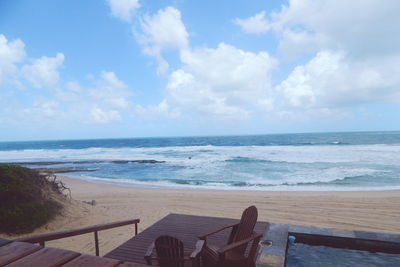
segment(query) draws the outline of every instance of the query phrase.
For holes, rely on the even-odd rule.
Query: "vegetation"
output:
[[[62,205],[59,200],[66,188],[61,182],[56,181],[55,176],[42,174],[35,170],[12,164],[4,164],[0,163],[0,232],[11,234],[16,234],[29,232],[46,223],[58,213]]]

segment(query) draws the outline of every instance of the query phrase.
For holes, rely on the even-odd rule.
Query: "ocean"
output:
[[[112,139],[9,142],[0,142],[0,162],[17,162],[27,167],[36,168],[56,168],[64,175],[100,183],[110,183],[131,186],[179,188],[194,188],[238,190],[326,190],[330,191],[363,190],[383,190],[400,189],[400,132],[353,132],[351,133],[318,133],[233,136],[183,137]]]

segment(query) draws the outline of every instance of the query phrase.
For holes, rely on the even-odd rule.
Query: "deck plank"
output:
[[[144,264],[129,262],[125,262],[117,266],[120,267],[152,267],[149,265]]]
[[[52,267],[59,266],[81,255],[81,254],[76,252],[60,249],[47,247],[20,259],[11,263],[6,267],[28,267],[35,266],[48,267]]]
[[[191,252],[195,249],[195,245],[198,239],[197,236],[216,229],[221,226],[238,222],[239,220],[235,219],[212,217],[177,214],[170,214],[165,217],[140,233],[105,255],[104,257],[111,258],[123,261],[135,262],[145,264],[144,255],[146,252],[149,245],[160,235],[171,235],[183,241],[185,253],[189,254]],[[210,245],[221,246],[227,243],[227,240],[231,229],[226,230],[211,236],[206,240]],[[254,230],[259,233],[264,233],[267,223],[263,222],[258,222]]]
[[[0,247],[9,243],[12,242],[11,240],[0,238]]]
[[[2,266],[6,265],[26,256],[39,250],[43,247],[34,244],[19,242],[13,242],[0,247],[0,266]]]
[[[65,267],[85,267],[89,266],[94,267],[114,267],[121,263],[121,261],[117,260],[104,258],[96,256],[88,255],[82,255],[78,257],[67,263],[62,266]]]

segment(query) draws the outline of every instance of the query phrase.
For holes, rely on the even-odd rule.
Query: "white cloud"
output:
[[[171,7],[166,8],[158,11],[155,15],[151,16],[145,15],[141,24],[142,28],[145,35],[145,41],[150,44],[157,46],[161,48],[169,48],[182,49],[187,47],[188,43],[188,34],[184,25],[181,20],[181,16],[180,11],[175,8]]]
[[[264,33],[268,31],[269,25],[265,17],[265,11],[263,11],[259,13],[246,19],[240,19],[238,18],[234,20],[234,23],[238,25],[245,33],[254,34],[260,34]]]
[[[20,62],[24,59],[25,55],[24,43],[21,40],[17,39],[13,41],[8,41],[4,35],[0,34],[0,84],[6,79],[6,75],[11,74],[17,71],[17,67],[16,64]]]
[[[167,88],[167,96],[168,102],[175,105],[183,110],[216,116],[234,116],[245,117],[250,114],[256,106],[266,107],[266,105],[271,105],[273,95],[270,79],[270,72],[276,65],[276,60],[274,59],[265,52],[255,53],[243,51],[233,46],[222,43],[215,49],[207,48],[198,49],[193,51],[189,50],[182,52],[181,59],[183,64],[182,68],[173,72],[170,76]]]
[[[385,54],[398,51],[398,47],[400,47],[400,35],[399,31],[400,17],[398,15],[400,8],[400,2],[396,0],[390,0],[383,2],[379,0],[356,0],[352,1],[342,0],[327,0],[323,1],[315,0],[290,0],[288,6],[282,6],[282,9],[278,12],[270,14],[269,25],[267,26],[280,34],[280,47],[283,53],[291,53],[291,48],[301,52],[300,46],[306,50],[311,43],[320,49],[343,50],[350,52],[349,56],[364,56]]]
[[[22,72],[26,79],[32,83],[36,88],[49,87],[56,86],[59,81],[59,74],[58,69],[62,66],[64,59],[64,55],[61,53],[57,53],[56,57],[48,57],[44,56],[38,59],[34,60],[31,65],[26,65],[22,68]]]
[[[108,123],[121,120],[121,118],[120,113],[116,110],[105,110],[98,107],[93,107],[90,111],[90,113],[92,117],[96,123]]]
[[[296,56],[308,53],[314,56],[306,63],[295,67],[285,80],[276,87],[277,93],[280,103],[279,110],[284,111],[294,109],[310,110],[314,109],[335,110],[371,103],[379,103],[398,102],[400,98],[400,79],[398,73],[400,73],[400,28],[395,25],[400,25],[400,18],[398,14],[400,7],[399,1],[359,0],[352,1],[340,0],[328,0],[324,1],[308,0],[290,0],[287,6],[282,6],[281,11],[268,14],[269,28],[277,33],[279,38],[279,49],[286,56]]]
[[[180,112],[176,110],[172,110],[169,105],[167,101],[168,100],[163,100],[157,105],[151,105],[147,106],[137,105],[136,108],[135,112],[140,118],[153,119],[160,119],[167,118],[172,119],[180,117]]]
[[[93,87],[86,87],[77,82],[69,82],[63,90],[58,91],[56,98],[60,100],[64,104],[68,114],[73,118],[79,118],[79,121],[83,123],[110,123],[120,121],[122,118],[122,113],[130,110],[131,106],[129,98],[132,96],[132,92],[125,83],[120,80],[119,79],[114,72],[102,71],[99,78],[93,78]]]
[[[101,124],[117,122],[130,115],[133,111],[131,100],[133,93],[125,83],[119,79],[113,71],[102,71],[98,77],[89,76],[89,87],[77,81],[62,82],[60,70],[65,58],[61,52],[52,57],[43,56],[36,59],[31,59],[31,64],[26,64],[24,44],[21,40],[7,41],[6,36],[0,35],[0,82],[6,79],[12,86],[3,87],[6,90],[0,90],[0,100],[2,107],[0,111],[0,121],[11,125],[17,123],[22,124],[43,124],[47,125],[59,123],[64,124]],[[14,90],[18,88],[28,88],[36,86],[37,90]]]
[[[141,29],[143,34],[138,35],[138,39],[144,44],[144,52],[147,54],[156,58],[159,64],[158,71],[160,73],[165,73],[168,68],[168,64],[162,56],[162,50],[170,49],[182,50],[188,48],[188,34],[184,25],[181,19],[181,15],[180,11],[172,7],[168,7],[160,10],[154,15],[145,15],[141,21]]]
[[[25,103],[19,102],[13,103],[7,112],[12,113],[11,117],[16,118],[22,123],[35,123],[39,124],[44,123],[49,124],[62,123],[66,125],[87,124],[105,124],[119,122],[127,115],[132,112],[132,107],[130,98],[132,94],[131,90],[112,72],[102,71],[99,77],[93,77],[91,80],[92,86],[84,86],[80,83],[76,81],[67,82],[65,85],[61,84],[53,90],[47,91],[47,94],[30,95],[29,98],[33,103]]]
[[[162,52],[167,49],[179,51],[182,67],[170,74],[168,83],[166,87],[166,97],[160,104],[143,107],[139,104],[136,108],[137,114],[164,114],[164,117],[174,117],[191,112],[204,115],[222,117],[230,116],[246,117],[259,108],[263,110],[271,110],[273,105],[273,90],[270,79],[272,69],[277,65],[277,61],[265,52],[255,53],[244,51],[233,46],[222,43],[215,49],[209,48],[191,49],[189,45],[188,34],[182,21],[180,11],[172,7],[158,10],[157,14],[144,16],[141,22],[141,34],[135,34],[144,46],[144,52],[156,58],[158,62],[158,73],[165,73],[169,67],[168,62],[162,57]],[[254,25],[258,22],[263,23],[265,13],[261,12],[254,17],[246,25],[254,26],[252,30],[261,30],[262,25]]]
[[[127,22],[131,22],[132,17],[135,10],[139,8],[140,6],[139,0],[107,0],[109,5],[111,9],[112,15],[122,20]]]
[[[390,102],[400,102],[400,76],[396,74],[400,73],[400,56],[394,57],[384,57],[355,61],[349,60],[345,52],[321,51],[307,63],[296,67],[284,82],[282,82],[277,88],[287,102],[289,106],[303,109],[324,108],[338,108],[369,103]]]
[[[296,31],[286,29],[286,30],[282,31],[279,46],[279,50],[284,53],[285,57],[289,59],[295,58],[303,53],[310,53],[316,50],[318,41],[316,36],[308,32],[302,31]]]
[[[295,67],[284,80],[272,87],[270,79],[272,69],[277,65],[277,61],[265,52],[257,53],[248,52],[222,43],[216,48],[206,48],[194,49],[189,46],[188,36],[179,11],[170,7],[159,11],[154,16],[145,16],[141,23],[143,34],[141,40],[145,46],[144,51],[156,58],[159,64],[159,72],[165,72],[168,68],[168,62],[161,56],[164,49],[175,49],[180,51],[182,66],[171,73],[167,84],[165,100],[170,110],[176,108],[182,115],[191,112],[211,116],[245,117],[261,111],[267,111],[269,116],[299,112],[309,113],[316,109],[327,116],[342,113],[339,109],[377,102],[385,103],[399,100],[400,81],[398,77],[400,60],[400,30],[399,1],[359,0],[352,1],[340,0],[289,0],[289,4],[282,6],[280,11],[267,14],[263,11],[251,17],[233,20],[246,33],[260,34],[272,31],[277,33],[280,52],[291,59],[301,55],[303,60],[310,56],[308,62]],[[150,110],[155,113],[160,107],[157,105],[144,108],[139,105],[138,110]]]
[[[113,107],[118,108],[126,108],[129,106],[128,102],[126,98],[132,95],[132,92],[128,90],[128,88],[125,83],[118,79],[114,72],[102,71],[100,80],[96,81],[97,85],[95,88],[90,89],[90,94],[92,98],[97,99],[101,99],[105,103]]]
[[[40,100],[33,103],[32,108],[29,108],[25,110],[26,114],[26,116],[31,116],[33,112],[37,114],[36,115],[43,117],[43,116],[49,118],[59,117],[61,114],[61,112],[59,108],[60,104],[56,101],[52,100],[43,101],[45,100]]]

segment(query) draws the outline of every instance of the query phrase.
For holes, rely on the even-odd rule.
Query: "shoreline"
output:
[[[140,217],[139,232],[170,213],[180,213],[197,215],[221,217],[240,218],[243,209],[254,204],[259,210],[259,221],[314,226],[321,227],[381,232],[400,233],[400,190],[374,191],[279,191],[201,190],[155,188],[147,188],[96,183],[66,176],[57,177],[71,189],[73,202],[67,204],[61,215],[46,225],[25,236],[78,228],[98,224]],[[128,225],[123,227],[99,232],[100,244],[100,254],[103,255],[121,244],[133,236],[133,227]],[[48,246],[58,247],[93,254],[94,250],[93,233],[49,242]],[[95,206],[85,203],[93,200],[97,203]],[[14,236],[9,238],[18,238]]]
[[[275,185],[261,187],[259,186],[234,186],[230,185],[218,186],[211,186],[197,185],[173,183],[167,181],[159,182],[155,182],[156,184],[152,185],[151,182],[141,182],[136,180],[123,178],[114,179],[91,176],[79,176],[71,174],[61,173],[56,173],[57,177],[66,177],[73,179],[85,181],[90,183],[119,186],[123,187],[157,189],[185,190],[228,191],[234,191],[265,192],[360,192],[393,191],[400,191],[400,186],[384,186],[376,188],[372,187],[342,187],[338,186],[336,189],[334,186],[327,187],[290,185]]]

